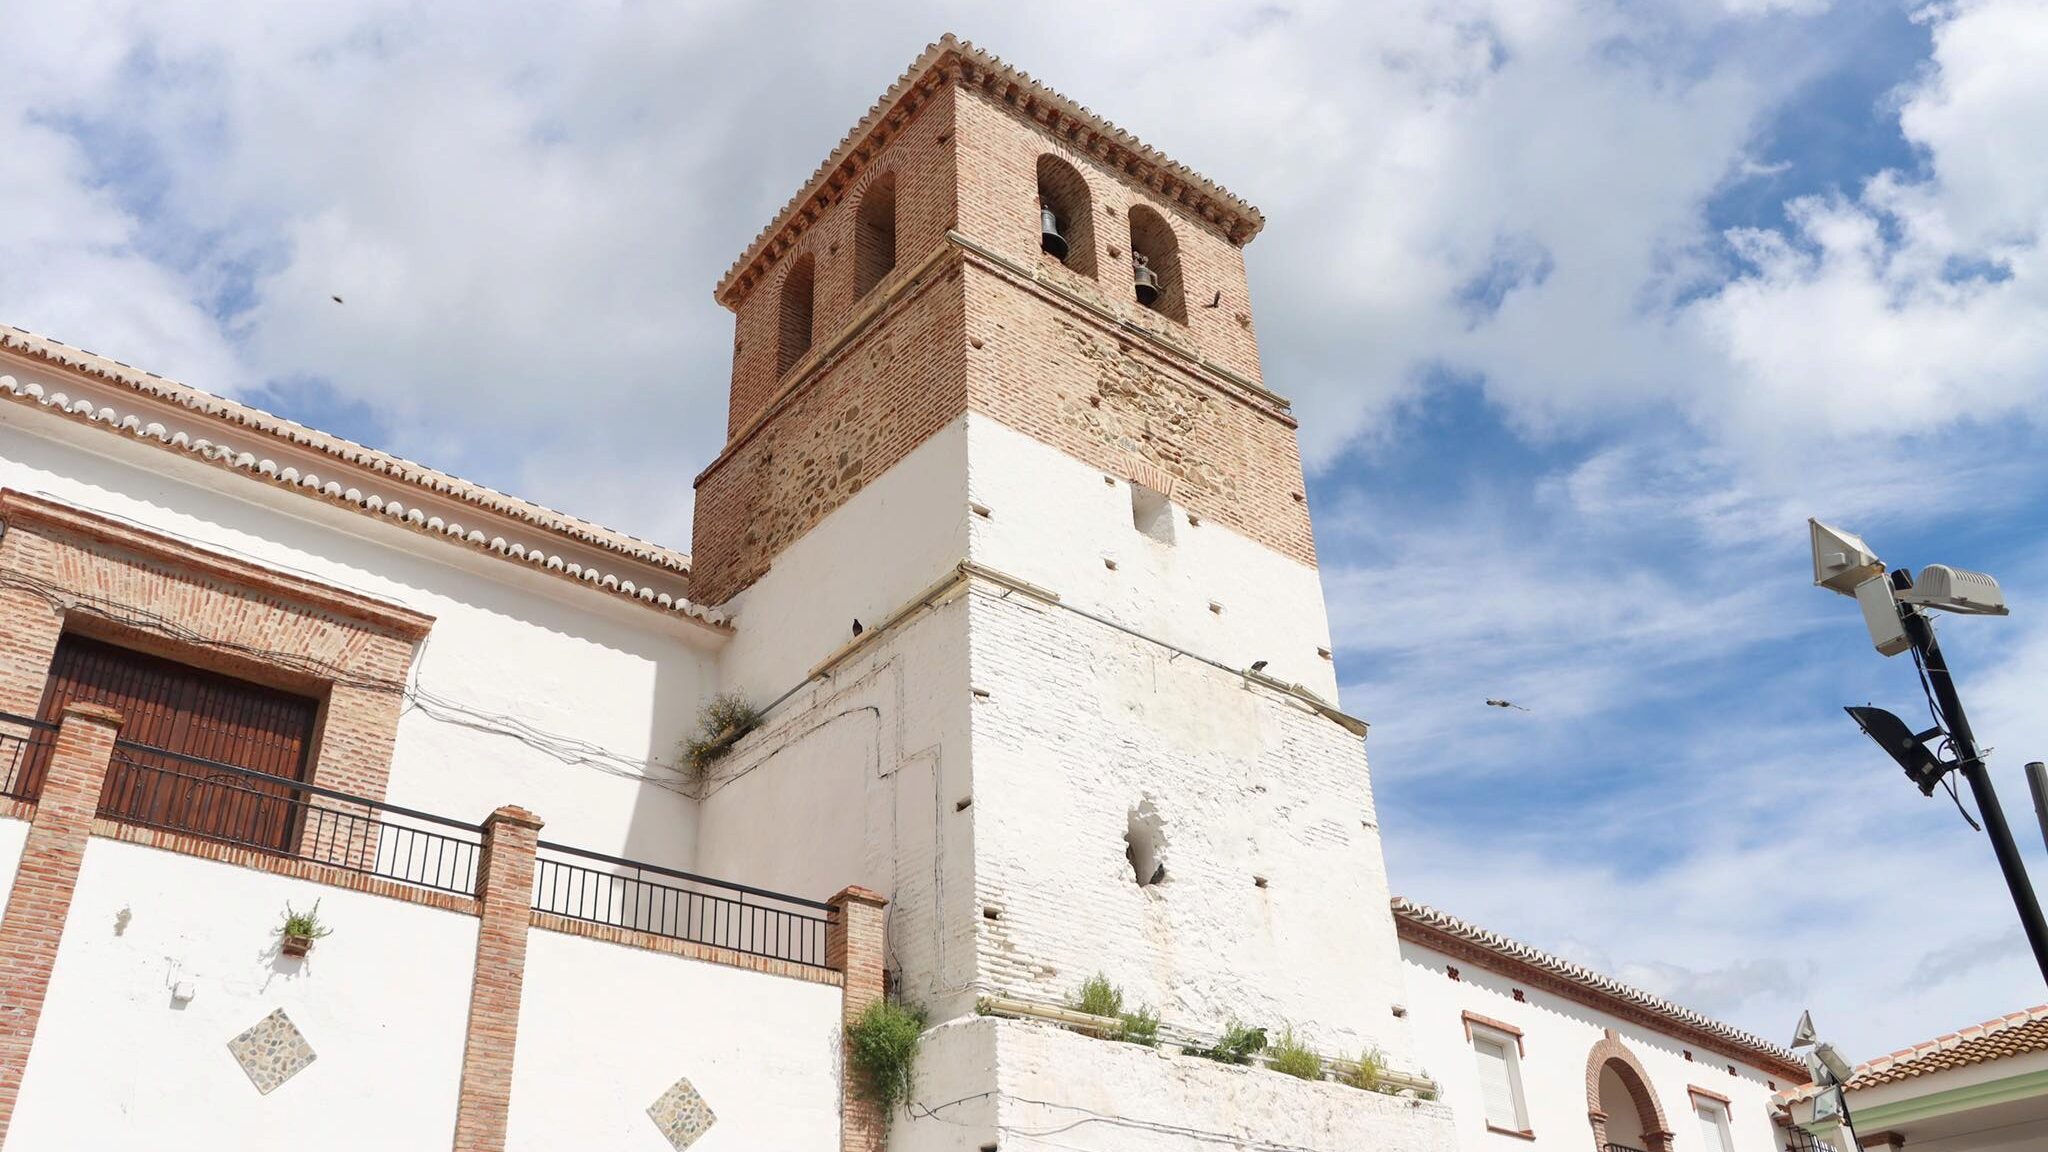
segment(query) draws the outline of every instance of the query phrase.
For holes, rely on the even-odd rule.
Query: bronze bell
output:
[[[1041,246],[1043,251],[1062,261],[1066,260],[1070,250],[1067,241],[1060,233],[1057,215],[1051,206],[1041,202]]]
[[[1149,307],[1154,305],[1161,293],[1157,275],[1149,266],[1147,258],[1143,254],[1132,252],[1132,259],[1134,283],[1137,301],[1141,304]]]

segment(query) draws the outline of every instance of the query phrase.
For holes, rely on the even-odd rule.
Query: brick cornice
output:
[[[61,503],[9,489],[0,489],[0,523],[10,528],[25,524],[53,530],[95,546],[109,546],[154,562],[366,624],[394,636],[415,642],[428,635],[435,618],[414,610],[195,547],[183,541]]]
[[[716,300],[736,308],[801,237],[858,179],[882,150],[943,87],[971,91],[1052,132],[1074,149],[1092,156],[1133,185],[1150,190],[1240,247],[1261,230],[1265,220],[1257,208],[988,52],[948,34],[928,48],[878,100],[726,272],[713,291]]]
[[[1520,984],[1537,988],[1601,1011],[1619,1019],[1752,1066],[1769,1074],[1799,1081],[1805,1078],[1804,1070],[1763,1049],[1745,1047],[1674,1014],[1655,1012],[1637,1003],[1561,975],[1515,955],[1478,944],[1462,936],[1406,915],[1397,905],[1395,921],[1399,938],[1507,977]]]

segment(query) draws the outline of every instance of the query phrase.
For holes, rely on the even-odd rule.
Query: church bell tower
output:
[[[888,952],[898,994],[928,1013],[916,1108],[893,1127],[897,1148],[1006,1148],[1032,1132],[1069,1131],[1062,1147],[1211,1150],[1219,1141],[1315,1148],[1450,1148],[1450,1125],[1439,1106],[1172,1053],[1206,1047],[1234,1024],[1283,1030],[1336,1059],[1376,1049],[1403,1068],[1402,981],[1364,749],[1365,725],[1340,710],[1292,408],[1262,377],[1243,255],[1264,219],[1245,201],[977,47],[948,37],[926,49],[748,248],[715,289],[736,316],[728,444],[698,477],[692,597],[733,613],[737,635],[720,660],[723,686],[777,707],[710,786],[699,817],[700,864],[796,892],[853,874],[890,899]],[[1161,1021],[1158,1049],[1087,1036],[1045,1021],[1098,974]]]

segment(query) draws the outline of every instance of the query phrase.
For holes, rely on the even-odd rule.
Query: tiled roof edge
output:
[[[1789,1049],[1601,973],[1407,898],[1397,897],[1391,901],[1395,917],[1443,932],[1478,948],[1536,968],[1589,991],[1716,1038],[1733,1047],[1779,1065],[1799,1067],[1801,1060]]]
[[[1912,1066],[1930,1057],[1952,1051],[1965,1045],[2040,1021],[2048,1020],[2048,1004],[2042,1004],[1977,1023],[1860,1063],[1853,1068],[1848,1087],[1854,1089],[1907,1079],[1924,1074]],[[1788,1104],[1810,1099],[1816,1092],[1816,1085],[1808,1084],[1779,1095],[1780,1102]],[[1987,1062],[1995,1056],[1969,1063]],[[1927,1072],[1948,1070],[1940,1067]]]
[[[719,611],[545,551],[495,537],[413,507],[290,467],[281,467],[273,460],[166,429],[164,425],[71,397],[65,392],[0,374],[0,400],[38,407],[53,414],[121,433],[316,498],[384,517],[426,535],[439,537],[539,569],[722,630],[729,626],[728,618]],[[137,384],[124,376],[136,370],[117,364],[125,375],[87,372],[187,406],[212,419],[268,433],[303,447],[320,448],[325,434],[157,377],[155,388]],[[377,470],[441,495],[464,497],[462,492],[435,486],[419,478],[422,473],[515,503],[525,503],[364,447],[362,453],[406,467],[410,474],[382,468]],[[601,543],[471,497],[468,501],[589,544]],[[223,408],[262,418],[276,424],[289,424],[296,436],[223,414]],[[15,329],[0,333],[0,349],[28,352],[21,337],[31,335]],[[39,353],[37,357],[76,371],[85,369]],[[352,460],[329,449],[329,454],[362,467],[375,467],[366,460]]]
[[[679,573],[689,573],[691,561],[688,554],[646,541],[295,422],[12,325],[0,330],[0,348],[124,386],[221,421],[298,445],[452,498],[518,519],[539,528]]]
[[[858,171],[860,147],[884,125],[894,110],[950,57],[983,70],[1028,93],[1034,101],[1052,107],[1103,142],[1106,147],[1127,157],[1131,166],[1151,169],[1157,177],[1194,191],[1208,201],[1220,227],[1238,244],[1248,243],[1264,226],[1264,216],[1254,205],[1152,147],[1077,102],[1043,84],[989,52],[947,33],[924,50],[846,135],[791,199],[785,203],[717,282],[713,298],[730,304],[744,274],[761,262],[785,231],[791,244],[809,225],[798,213],[803,204],[830,195],[833,175],[845,166]]]

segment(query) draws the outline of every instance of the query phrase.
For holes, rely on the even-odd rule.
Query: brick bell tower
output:
[[[980,1149],[1092,1115],[1089,1148],[1210,1149],[1220,1139],[1316,1148],[1455,1146],[1439,1106],[1086,1037],[1034,1021],[1099,972],[1158,1015],[1167,1047],[1202,1048],[1233,1022],[1285,1029],[1333,1058],[1377,1048],[1405,1066],[1401,974],[1359,721],[1340,711],[1293,414],[1261,376],[1242,250],[1264,224],[1253,206],[987,53],[949,36],[927,48],[720,281],[715,296],[736,314],[728,444],[697,479],[692,598],[726,607],[738,624],[718,668],[721,687],[776,706],[707,787],[698,829],[700,866],[797,893],[851,875],[889,898],[889,953],[901,995],[929,1013],[918,1105],[894,1127],[898,1147]]]

